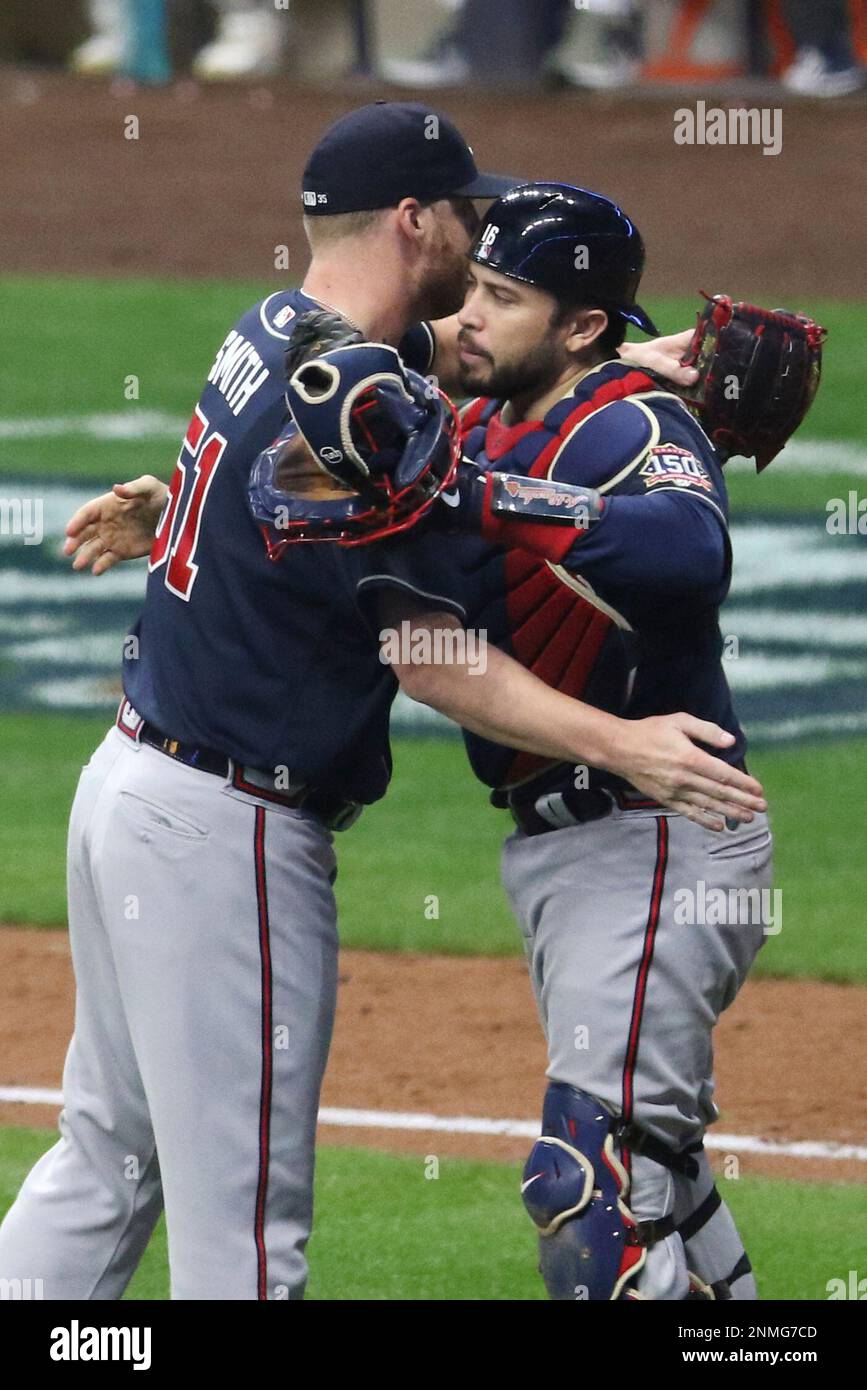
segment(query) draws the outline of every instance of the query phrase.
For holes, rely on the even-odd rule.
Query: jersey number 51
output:
[[[179,598],[188,601],[198,572],[194,559],[203,510],[210,486],[227,444],[226,439],[217,432],[209,432],[209,423],[197,405],[181,449],[164,508],[159,520],[149,562],[149,573],[166,566],[164,581],[168,589]],[[187,494],[185,506],[179,524],[177,520],[181,501],[186,490]],[[193,481],[188,484],[191,464]]]

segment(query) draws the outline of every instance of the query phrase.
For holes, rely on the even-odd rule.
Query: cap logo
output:
[[[304,191],[302,195],[303,205],[310,207],[314,207],[318,205],[327,205],[329,195],[312,191]]]

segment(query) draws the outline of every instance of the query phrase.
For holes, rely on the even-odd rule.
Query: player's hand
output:
[[[87,502],[77,510],[67,523],[63,554],[74,557],[72,569],[81,570],[90,567],[94,575],[103,574],[121,561],[148,556],[153,544],[157,523],[168,493],[167,485],[151,475],[144,475],[128,483],[114,485],[112,490]]]
[[[678,386],[688,386],[695,383],[699,374],[695,368],[682,365],[682,361],[692,341],[694,330],[688,329],[680,333],[657,338],[643,343],[626,343],[619,350],[620,356],[630,363],[662,375]]]
[[[753,777],[738,770],[696,745],[701,744],[720,749],[731,747],[734,737],[717,725],[685,713],[628,721],[629,728],[616,770],[646,795],[699,824],[715,831],[723,830],[726,817],[743,822],[753,821],[754,813],[767,810],[761,784]]]

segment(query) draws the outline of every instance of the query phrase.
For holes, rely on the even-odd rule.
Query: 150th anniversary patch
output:
[[[646,461],[639,471],[647,490],[662,483],[687,488],[696,487],[708,492],[713,491],[713,484],[704,465],[691,451],[672,444],[660,444],[650,449]]]

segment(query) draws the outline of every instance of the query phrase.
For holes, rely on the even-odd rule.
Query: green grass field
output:
[[[226,328],[264,291],[258,285],[15,277],[0,286],[6,340],[17,345],[3,362],[0,407],[0,478],[117,480],[148,471],[169,477],[184,424]],[[517,1195],[516,1167],[443,1159],[438,1181],[425,1181],[422,1159],[343,1149],[323,1149],[319,1163],[317,1227],[310,1249],[313,1299],[539,1299],[543,1293],[534,1269],[532,1236]],[[472,778],[457,740],[401,737],[395,741],[395,780],[389,795],[338,841],[340,910],[344,945],[384,950],[500,954],[518,952],[517,934],[498,883],[498,848],[509,821],[488,806],[484,789]],[[867,771],[867,737],[759,748],[750,761],[770,797],[777,844],[777,886],[783,890],[783,930],[768,941],[756,973],[855,982],[867,982],[867,957],[860,928],[864,896],[862,789]],[[65,919],[64,850],[67,816],[79,769],[107,726],[107,715],[4,714],[0,715],[0,920],[59,927]],[[725,1185],[725,1195],[745,1229],[764,1298],[824,1299],[827,1281],[866,1265],[867,1233],[863,1188],[805,1185],[746,1177]],[[755,511],[824,517],[826,500],[863,485],[862,472],[849,464],[865,446],[864,381],[867,358],[861,305],[800,303],[794,294],[792,307],[808,309],[830,328],[823,390],[803,432],[805,440],[839,445],[839,472],[778,464],[759,478],[746,471],[731,471],[729,483],[734,515]],[[53,1139],[44,1132],[0,1128],[0,1211],[8,1204],[28,1167]],[[168,1287],[162,1222],[129,1293],[133,1298],[163,1298]],[[646,305],[664,332],[690,325],[697,306],[692,300],[656,301]],[[146,411],[157,424],[137,437],[92,427],[84,417],[135,417]],[[439,920],[425,917],[425,898],[439,896]],[[138,394],[129,400],[129,378],[135,376]]]
[[[315,1300],[539,1300],[545,1293],[535,1270],[534,1238],[518,1194],[520,1165],[442,1158],[437,1179],[426,1178],[424,1157],[397,1156],[358,1149],[319,1149],[315,1231],[309,1247],[309,1297]],[[867,1252],[867,1215],[862,1188],[847,1186],[814,1186],[746,1177],[720,1184],[736,1219],[749,1234],[750,1251],[763,1299],[814,1300],[827,1298],[827,1280],[847,1277],[850,1268],[863,1268]],[[28,1169],[54,1139],[40,1130],[0,1130],[0,1217],[6,1209]],[[126,1295],[133,1299],[164,1299],[168,1293],[165,1229],[162,1219]]]
[[[228,328],[244,309],[267,292],[261,285],[202,281],[191,282],[114,279],[8,277],[2,283],[3,324],[17,351],[3,366],[3,419],[78,416],[139,410],[167,412],[186,422],[206,373]],[[0,432],[0,474],[118,479],[146,471],[169,477],[180,441],[146,438],[119,442],[71,434],[58,442],[39,437],[4,441]],[[804,430],[805,438],[863,444],[865,431],[863,388],[867,350],[861,305],[821,302],[803,306],[830,329],[825,360],[825,382]],[[752,473],[731,473],[729,480],[733,506],[778,510],[823,510],[827,496],[844,496],[858,481],[845,471],[817,477],[779,467],[757,479]],[[647,307],[663,333],[692,326],[698,304],[694,299],[649,300]],[[138,378],[138,398],[130,400],[126,394],[128,376]]]
[[[484,790],[472,777],[458,741],[408,737],[395,740],[395,779],[387,798],[366,812],[352,831],[337,837],[341,929],[344,945],[374,949],[493,954],[519,953],[518,934],[498,882],[499,845],[511,822],[488,805]],[[867,739],[824,744],[821,761],[797,748],[764,751],[753,760],[773,807],[778,849],[777,885],[783,892],[783,928],[763,949],[756,973],[867,981],[867,958],[857,931],[864,869],[848,838],[839,834],[839,815],[857,821],[867,755]],[[8,868],[0,883],[0,920],[55,925],[65,917],[64,847],[68,812],[80,768],[107,727],[106,718],[61,719],[36,713],[4,717],[0,723],[0,799],[17,812],[0,820],[0,855]],[[440,919],[429,921],[424,912],[426,895],[438,895]]]

